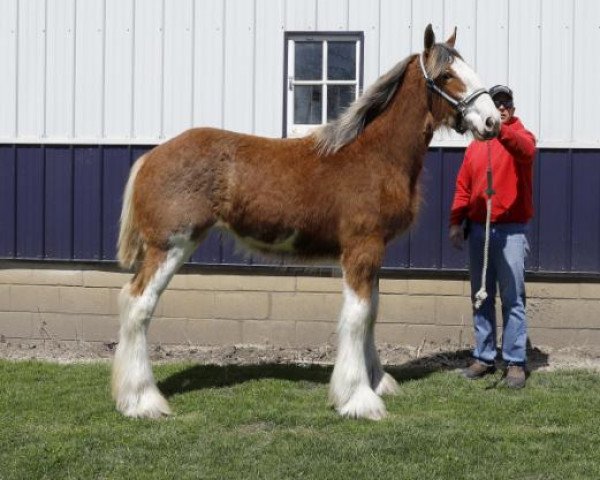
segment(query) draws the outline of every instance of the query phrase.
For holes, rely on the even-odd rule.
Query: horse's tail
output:
[[[134,190],[134,186],[137,175],[145,159],[145,154],[134,163],[131,169],[124,193],[120,222],[120,229],[118,241],[118,251],[117,255],[119,263],[123,268],[130,269],[141,256],[143,248],[143,241],[134,222],[134,212],[132,199]]]

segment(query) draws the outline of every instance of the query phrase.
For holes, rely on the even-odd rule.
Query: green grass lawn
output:
[[[535,479],[600,478],[600,375],[591,372],[571,371],[532,374],[526,389],[516,392],[495,384],[494,378],[471,382],[450,371],[425,372],[397,369],[391,371],[401,383],[401,395],[386,400],[389,416],[380,422],[342,420],[326,405],[329,368],[273,365],[224,367],[171,364],[154,367],[160,389],[166,394],[176,415],[159,421],[126,419],[115,412],[109,393],[109,364],[58,365],[49,363],[0,361],[0,479],[139,478],[194,478],[351,479],[504,479],[527,478]]]

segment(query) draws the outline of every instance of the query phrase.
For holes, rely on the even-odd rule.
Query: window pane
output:
[[[295,42],[295,70],[294,75],[297,80],[322,80],[322,42]]]
[[[328,42],[328,79],[333,80],[351,80],[355,79],[356,73],[356,42]]]
[[[322,94],[320,85],[296,85],[294,88],[294,124],[321,124],[322,108]]]
[[[355,100],[356,90],[356,85],[329,85],[327,93],[328,96],[327,101],[327,120],[330,121],[336,119],[343,111],[347,107]]]

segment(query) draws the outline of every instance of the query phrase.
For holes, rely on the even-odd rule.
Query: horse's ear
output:
[[[435,35],[431,24],[428,24],[425,30],[424,39],[424,47],[427,52],[434,44],[435,42]]]
[[[446,42],[449,46],[454,47],[456,39],[456,36],[457,28],[455,25],[453,32],[450,37],[446,40]]]

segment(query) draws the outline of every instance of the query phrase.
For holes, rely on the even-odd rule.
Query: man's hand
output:
[[[458,225],[451,225],[449,232],[449,237],[452,244],[454,248],[461,250],[463,249],[464,239],[462,226]]]

